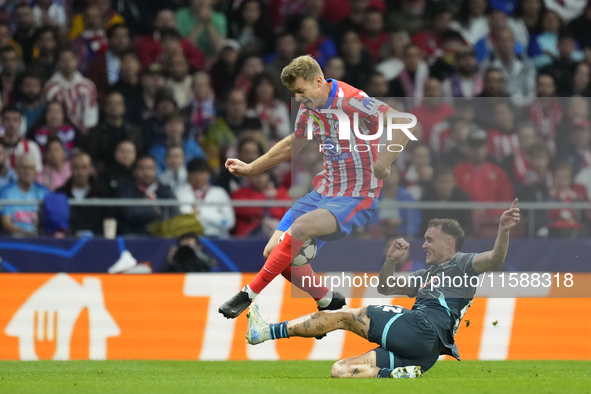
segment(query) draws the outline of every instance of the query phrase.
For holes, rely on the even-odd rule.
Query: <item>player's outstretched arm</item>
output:
[[[504,262],[508,250],[510,230],[517,226],[520,220],[520,210],[517,206],[518,201],[517,197],[513,202],[510,209],[506,211],[501,215],[498,233],[493,250],[481,253],[475,256],[473,261],[474,267],[477,271],[483,273],[493,269]]]
[[[381,152],[373,167],[375,176],[379,179],[386,179],[390,174],[390,167],[393,161],[395,160],[399,153],[400,148],[395,145],[399,145],[405,147],[410,140],[410,139],[405,133],[400,130],[394,130],[391,140],[387,141],[386,146]],[[397,113],[399,112],[391,108],[386,113],[384,119],[384,133],[387,129],[387,119],[389,113]],[[393,122],[399,124],[409,123],[409,119],[404,117],[400,118],[393,118]],[[391,152],[388,148],[391,144],[395,146],[390,149],[395,152]],[[414,128],[409,128],[409,132],[413,132]]]
[[[306,139],[297,139],[294,135],[286,136],[286,137],[273,146],[268,152],[251,163],[245,163],[240,160],[233,158],[226,159],[225,167],[229,170],[232,175],[236,176],[241,175],[246,176],[250,176],[258,174],[281,163],[290,159],[292,155],[297,153],[307,144],[308,140]]]
[[[397,282],[394,274],[396,265],[402,262],[408,251],[410,244],[401,237],[393,242],[388,251],[387,257],[381,270],[379,276],[378,293],[386,295],[406,295],[410,296],[414,294],[414,290],[410,285],[410,280],[408,286],[401,287],[397,286]]]

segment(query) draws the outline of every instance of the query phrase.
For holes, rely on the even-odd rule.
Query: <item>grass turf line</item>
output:
[[[520,394],[565,393],[591,393],[591,361],[440,361],[420,379],[410,380],[375,379],[333,379],[329,378],[332,362],[318,361],[227,361],[221,362],[175,361],[44,361],[35,362],[2,361],[0,365],[0,393],[20,394],[53,393],[113,393],[132,394],[195,392],[202,393],[260,394],[264,393],[327,394],[364,393],[395,389],[418,393],[516,393]]]

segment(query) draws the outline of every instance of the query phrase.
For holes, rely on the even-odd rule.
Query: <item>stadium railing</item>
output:
[[[70,206],[108,207],[151,206],[185,206],[189,205],[197,207],[227,205],[227,203],[216,202],[206,203],[201,202],[193,203],[169,199],[157,199],[153,200],[143,199],[122,199],[92,198],[83,200],[69,200]],[[399,201],[395,206],[401,209],[407,209],[409,223],[412,219],[411,217],[413,209],[424,210],[434,209],[439,210],[470,210],[475,211],[498,210],[504,210],[509,208],[510,202],[458,202],[436,201],[405,202]],[[591,210],[591,202],[576,202],[572,203],[560,202],[520,202],[519,207],[526,218],[527,231],[524,231],[528,238],[535,238],[536,234],[535,211],[541,211],[568,209],[580,211]],[[289,200],[231,200],[230,205],[234,207],[261,207],[265,208],[276,207],[290,208],[293,202]],[[13,205],[40,205],[42,200],[0,200],[0,206]]]

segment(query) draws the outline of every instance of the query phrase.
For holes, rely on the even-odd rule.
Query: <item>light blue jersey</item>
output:
[[[10,216],[14,224],[23,230],[35,233],[37,232],[38,216],[39,206],[35,205],[7,205],[3,207],[1,212],[3,216],[6,215]],[[50,193],[49,189],[35,182],[34,182],[29,191],[25,193],[18,187],[17,183],[14,182],[9,184],[0,190],[0,199],[13,200],[22,200],[26,201],[37,200],[42,200]]]

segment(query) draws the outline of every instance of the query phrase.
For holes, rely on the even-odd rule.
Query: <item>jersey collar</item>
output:
[[[332,83],[332,86],[330,94],[325,106],[324,109],[326,109],[330,108],[334,99],[335,97],[336,99],[336,95],[338,88],[338,84],[337,80],[331,78],[326,80],[328,82]]]

